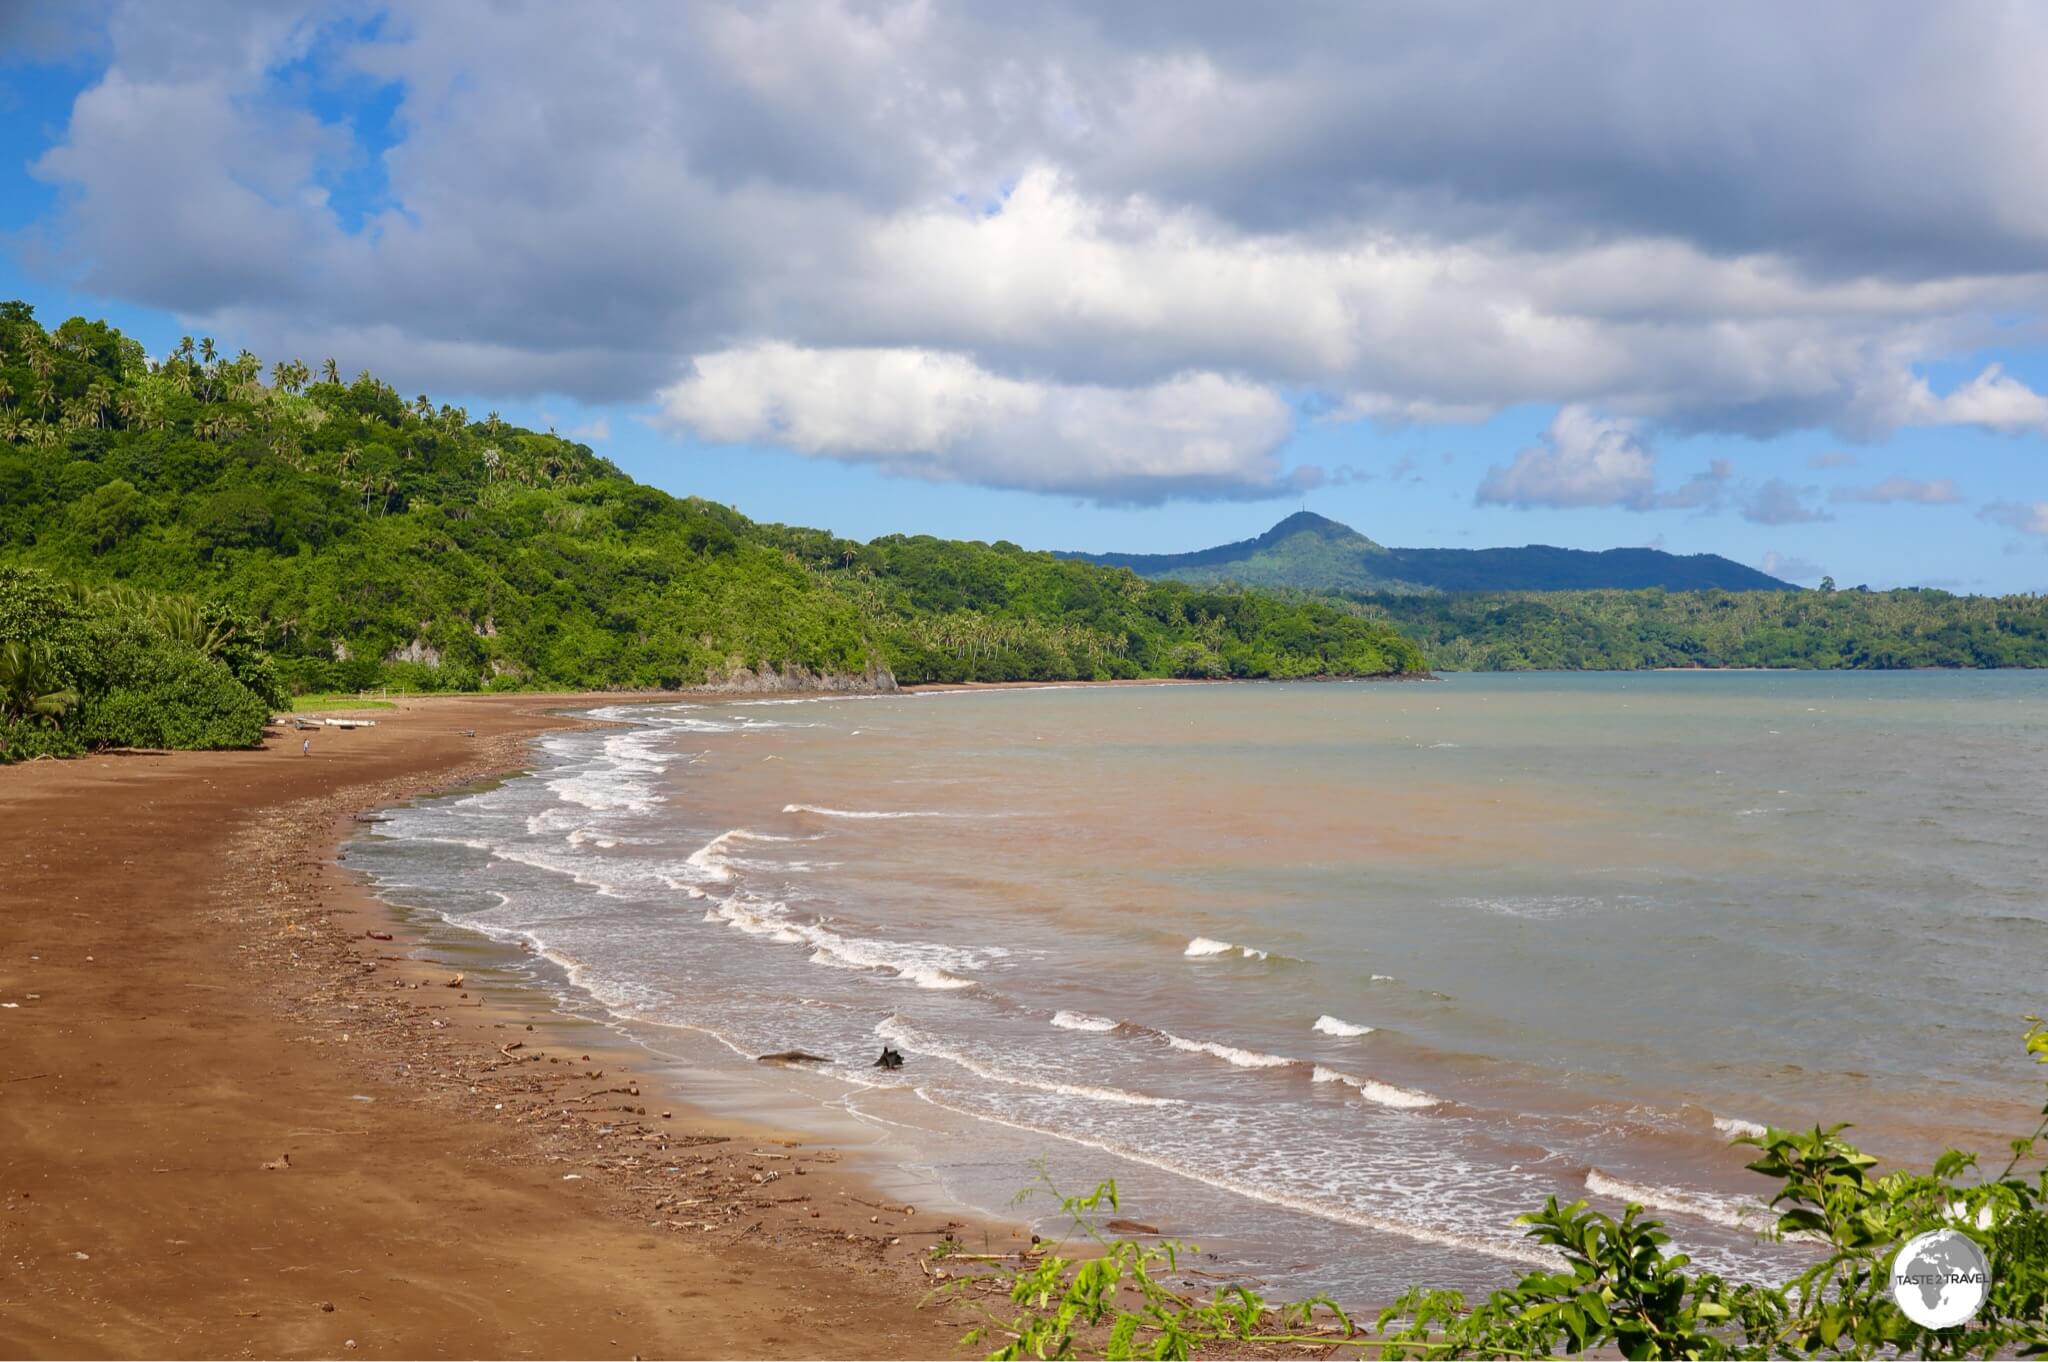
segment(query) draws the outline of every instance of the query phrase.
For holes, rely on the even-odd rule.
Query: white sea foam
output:
[[[1731,1136],[1747,1135],[1760,1137],[1767,1134],[1767,1128],[1760,1124],[1739,1118],[1725,1117],[1714,1117],[1712,1123],[1714,1128],[1724,1134]]]
[[[876,1025],[875,1034],[882,1039],[911,1052],[945,1060],[989,1081],[1066,1096],[1125,1105],[1157,1107],[1183,1104],[1177,1099],[1157,1097],[1118,1089],[1037,1079],[997,1068],[949,1047],[931,1037],[904,1025],[893,1016]]]
[[[1208,1054],[1238,1067],[1249,1068],[1264,1068],[1285,1066],[1297,1062],[1286,1057],[1246,1050],[1210,1041],[1197,1041],[1162,1032],[1171,1047],[1182,1051]]]
[[[1355,1037],[1371,1033],[1375,1028],[1371,1026],[1352,1023],[1326,1014],[1321,1016],[1313,1023],[1312,1030],[1336,1037]]]
[[[1391,975],[1375,973],[1370,976],[1370,982],[1395,982],[1395,977]]]
[[[1772,1219],[1769,1212],[1759,1204],[1706,1192],[1633,1183],[1609,1176],[1596,1168],[1587,1173],[1584,1184],[1588,1192],[1638,1204],[1648,1209],[1687,1215],[1729,1228],[1754,1231],[1766,1228]]]
[[[1007,1128],[1062,1140],[1154,1168],[1217,1190],[1327,1220],[1505,1260],[1556,1269],[1564,1264],[1561,1256],[1551,1250],[1408,1223],[1209,1173],[1192,1165],[1158,1157],[1153,1151],[1112,1141],[1088,1138],[1070,1129],[1040,1126],[946,1103],[920,1087],[913,1090],[919,1098],[942,1109]]]
[[[1450,907],[1473,908],[1497,914],[1535,920],[1549,920],[1602,907],[1600,899],[1582,896],[1505,896],[1501,897],[1470,897],[1450,900]]]
[[[1116,1029],[1120,1023],[1115,1020],[1062,1009],[1051,1018],[1051,1025],[1064,1029],[1089,1032],[1106,1032]]]
[[[752,899],[736,893],[716,903],[704,914],[706,922],[723,922],[751,935],[786,944],[807,944],[814,948],[810,962],[845,969],[885,969],[923,989],[952,990],[973,987],[974,980],[956,974],[948,967],[975,968],[982,962],[974,954],[926,943],[886,943],[845,936],[819,924],[791,920],[784,902]]]
[[[784,805],[782,812],[787,814],[804,813],[827,817],[862,820],[921,818],[947,818],[960,816],[949,812],[917,810],[884,811],[864,810],[847,810],[796,803]]]
[[[1235,951],[1245,958],[1255,960],[1269,959],[1269,951],[1200,936],[1192,939],[1185,948],[1183,954],[1189,957],[1205,957],[1225,954]]]
[[[1378,1105],[1404,1109],[1421,1109],[1439,1105],[1442,1099],[1420,1091],[1405,1089],[1318,1065],[1313,1069],[1313,1082],[1337,1082],[1357,1090],[1363,1098]]]

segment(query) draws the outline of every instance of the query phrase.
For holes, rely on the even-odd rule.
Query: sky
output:
[[[347,371],[577,437],[642,481],[858,538],[919,532],[1082,550],[1179,551],[1250,536],[1303,505],[1394,546],[1570,545],[1719,553],[1799,582],[2048,591],[2048,81],[2048,6],[1859,4],[1669,6],[1155,2],[859,3],[76,3],[0,0],[0,296],[27,299],[44,322],[103,315],[160,355],[186,334]]]

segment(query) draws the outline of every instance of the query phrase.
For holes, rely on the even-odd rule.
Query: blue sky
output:
[[[0,20],[0,295],[27,298],[45,321],[104,315],[160,354],[184,334],[377,372],[400,388],[577,434],[646,482],[858,537],[911,531],[1089,549],[1173,551],[1251,535],[1303,504],[1393,545],[1620,544],[1723,554],[1802,581],[2048,590],[2048,160],[2039,138],[2048,19],[2023,5],[1934,14],[1906,6],[1473,12],[1442,5],[1280,13],[1254,25],[1226,6],[1045,7],[1028,26],[999,6],[469,7],[456,5],[26,8]]]

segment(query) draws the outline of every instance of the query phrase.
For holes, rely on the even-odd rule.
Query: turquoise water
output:
[[[1549,1196],[1649,1200],[1705,1260],[1739,1273],[1780,1267],[1788,1249],[1756,1243],[1747,1201],[1758,1187],[1726,1140],[1752,1124],[1851,1120],[1874,1151],[1919,1160],[1951,1140],[1993,1149],[2039,1106],[2038,1084],[2016,1045],[2023,1014],[2041,1011],[2048,876],[2048,677],[2027,673],[1457,675],[1434,683],[1038,689],[870,699],[623,706],[600,712],[631,727],[547,737],[536,773],[488,792],[407,809],[351,855],[394,898],[536,949],[569,991],[602,1004],[656,1050],[754,1079],[751,1055],[798,1046],[837,1061],[827,1074],[760,1077],[837,1122],[856,1121],[955,1200],[1000,1209],[1040,1155],[1069,1186],[1117,1174],[1142,1215],[1287,1289],[1327,1288],[1381,1299],[1411,1280],[1486,1286],[1533,1260],[1511,1220]],[[908,1056],[899,1074],[866,1067],[884,1042]]]

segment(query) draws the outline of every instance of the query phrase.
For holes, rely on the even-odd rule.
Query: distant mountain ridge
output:
[[[1256,538],[1180,554],[1059,553],[1061,557],[1130,569],[1142,576],[1200,583],[1231,581],[1251,586],[1402,594],[1662,588],[1669,590],[1790,591],[1797,586],[1715,554],[1676,555],[1645,547],[1593,551],[1534,545],[1512,549],[1389,548],[1332,519],[1304,511],[1290,515]]]

